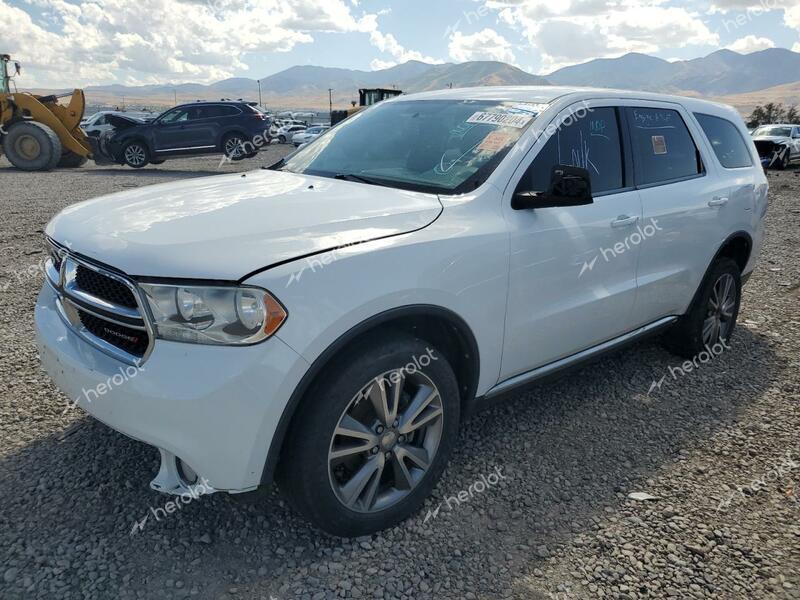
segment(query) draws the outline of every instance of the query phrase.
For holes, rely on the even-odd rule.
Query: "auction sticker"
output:
[[[667,154],[667,150],[665,138],[666,137],[658,135],[656,136],[651,136],[652,143],[654,154],[658,155],[662,155]]]
[[[495,130],[487,134],[477,147],[478,152],[498,152],[507,146],[512,140],[512,135],[513,134]]]
[[[522,128],[526,126],[533,117],[528,114],[520,114],[492,113],[479,111],[474,113],[466,122],[477,124],[485,124],[518,128]]]

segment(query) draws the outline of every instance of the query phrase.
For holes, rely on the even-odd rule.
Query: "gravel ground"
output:
[[[51,216],[70,203],[121,189],[218,172],[216,158],[196,158],[137,171],[116,167],[34,174],[16,172],[1,158],[2,217],[0,234],[0,598],[249,598],[265,600],[343,598],[800,598],[800,354],[796,341],[800,335],[800,170],[769,174],[772,187],[767,242],[758,270],[746,288],[738,327],[731,349],[684,376],[671,377],[667,368],[681,363],[652,340],[490,409],[466,425],[444,478],[421,514],[382,534],[349,541],[320,535],[290,510],[275,491],[239,498],[220,494],[199,499],[158,520],[151,516],[139,531],[132,526],[170,499],[147,488],[158,467],[157,451],[114,432],[77,410],[64,412],[67,401],[39,370],[33,339],[32,309],[41,280],[41,229]],[[255,160],[223,166],[225,171],[250,169],[287,151],[274,146]],[[653,496],[645,501],[627,498],[635,491]]]

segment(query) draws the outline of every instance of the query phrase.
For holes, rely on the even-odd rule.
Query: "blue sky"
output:
[[[54,87],[113,83],[136,84],[179,82],[211,82],[233,76],[263,77],[300,63],[372,70],[415,59],[430,62],[462,62],[468,60],[502,60],[534,73],[545,74],[562,66],[639,51],[671,60],[700,57],[724,47],[746,53],[774,46],[800,51],[800,0],[711,0],[705,1],[635,0],[468,0],[391,2],[387,0],[57,0],[0,0],[0,51],[9,52],[26,65],[24,86]]]

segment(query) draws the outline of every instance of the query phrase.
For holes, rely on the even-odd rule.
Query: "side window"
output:
[[[703,169],[699,153],[683,120],[678,112],[674,110],[657,108],[625,108],[631,134],[632,149],[636,173],[637,185],[643,185],[659,183],[701,174]]]
[[[734,124],[725,119],[700,113],[695,113],[696,118],[701,126],[722,166],[726,168],[735,168],[752,166],[751,154],[741,134]]]
[[[241,114],[241,110],[234,106],[221,106],[217,108],[219,108],[220,112],[219,116],[226,116],[224,117],[232,116],[236,116]]]
[[[564,119],[535,158],[520,182],[520,187],[530,191],[543,191],[548,188],[553,167],[557,165],[564,165],[584,168],[589,170],[593,194],[623,188],[623,167],[617,115],[614,108],[595,108],[582,116]]]
[[[186,109],[176,109],[164,115],[164,116],[161,120],[162,123],[174,123],[184,121],[186,121],[188,117],[188,113]]]

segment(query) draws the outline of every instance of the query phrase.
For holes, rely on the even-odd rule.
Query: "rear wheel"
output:
[[[152,159],[151,164],[156,165],[160,165],[166,162],[164,161],[166,160],[153,160]]]
[[[281,136],[278,136],[279,143],[283,144],[287,141],[285,136],[283,135],[279,135]]]
[[[395,525],[418,510],[443,472],[458,431],[460,406],[458,386],[454,373],[444,357],[421,340],[399,333],[392,339],[360,345],[332,364],[309,391],[293,421],[279,472],[280,485],[297,509],[317,527],[333,535],[346,536],[364,535]]]
[[[126,143],[122,151],[122,157],[125,164],[133,168],[141,168],[145,166],[149,163],[149,152],[145,144],[137,140]]]
[[[60,168],[78,168],[86,164],[88,159],[80,155],[70,151],[65,151],[62,155],[57,166]]]
[[[46,125],[31,121],[24,121],[11,125],[3,143],[4,151],[12,165],[22,170],[31,171],[43,171],[50,170],[56,167],[62,155],[62,145],[56,133]]]
[[[737,263],[730,258],[722,257],[715,263],[706,277],[699,292],[688,313],[679,320],[665,338],[668,349],[685,358],[692,358],[705,350],[711,352],[718,344],[722,344],[722,348],[726,347],[735,327],[741,300],[741,275]]]

